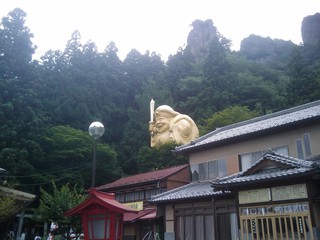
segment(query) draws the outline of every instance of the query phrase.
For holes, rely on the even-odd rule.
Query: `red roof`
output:
[[[157,215],[157,208],[154,206],[142,210],[137,213],[128,213],[128,212],[124,214],[123,222],[134,222],[138,220],[148,219],[152,219],[156,217]]]
[[[129,185],[133,185],[141,183],[145,183],[152,182],[160,180],[167,178],[173,174],[187,167],[188,166],[186,163],[185,165],[181,165],[169,168],[154,171],[135,175],[124,177],[111,183],[103,185],[96,187],[96,189],[101,190],[106,190],[112,188],[124,186],[128,187]]]
[[[83,211],[84,210],[92,205],[97,204],[107,209],[111,209],[122,213],[128,212],[132,212],[137,213],[137,210],[132,209],[122,204],[115,200],[115,197],[113,193],[108,193],[100,192],[96,190],[92,187],[90,190],[90,197],[86,200],[75,207],[66,212],[65,215],[68,216],[78,215],[82,213]]]

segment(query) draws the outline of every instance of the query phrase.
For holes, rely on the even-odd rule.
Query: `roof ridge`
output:
[[[155,170],[147,172],[141,173],[136,174],[128,176],[121,178],[120,179],[132,177],[136,177],[137,176],[151,174],[159,172],[164,171],[171,169],[178,168],[176,169],[181,168],[182,168],[188,165],[189,164],[183,164],[181,165],[173,166],[165,168]]]
[[[164,196],[168,194],[174,193],[180,191],[182,189],[187,188],[191,186],[199,183],[201,181],[194,181],[192,182],[191,182],[187,184],[181,186],[159,194],[152,196],[150,200],[151,202],[154,198],[158,198]]]
[[[320,106],[320,100],[316,101],[297,106],[282,110],[273,113],[267,114],[253,118],[243,121],[224,126],[220,128],[216,128],[215,130],[204,135],[194,140],[187,144],[176,147],[174,151],[178,152],[182,152],[186,149],[193,148],[192,146],[195,145],[198,147],[202,145],[210,143],[210,140],[210,138],[215,136],[216,135],[218,136],[219,132],[222,132],[235,129],[239,127],[246,126],[252,124],[257,124],[260,122],[275,118],[277,118],[281,116],[285,116],[291,114],[297,113],[302,110],[305,110]],[[295,121],[306,120],[304,119],[296,119]],[[305,118],[309,118],[314,116],[308,116]],[[205,140],[209,140],[207,143]],[[283,124],[282,122],[281,125]]]
[[[282,110],[275,112],[263,115],[246,120],[228,125],[217,129],[218,130],[226,130],[234,128],[237,126],[241,126],[246,125],[253,122],[257,122],[268,119],[272,118],[286,114],[296,112],[300,110],[301,110],[315,106],[320,105],[320,100],[313,102],[297,106],[287,109]]]
[[[133,184],[153,181],[156,180],[160,180],[164,178],[168,177],[177,172],[183,169],[189,165],[187,164],[180,164],[182,165],[173,166],[161,169],[143,173],[127,176],[120,178],[110,183],[104,184],[97,187],[95,188],[98,189],[103,189],[123,186],[129,184],[126,182],[132,179],[137,180],[130,183]],[[165,173],[161,176],[157,176],[163,172]],[[149,176],[154,176],[154,178],[148,177]],[[169,171],[171,172],[166,173],[164,172]]]

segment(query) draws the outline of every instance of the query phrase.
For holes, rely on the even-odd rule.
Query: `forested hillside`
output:
[[[8,183],[19,189],[34,192],[51,185],[51,179],[55,180],[57,184],[76,183],[86,187],[90,186],[93,139],[87,133],[88,127],[92,121],[101,121],[106,129],[97,147],[97,185],[113,181],[121,176],[182,163],[187,161],[185,157],[171,155],[170,151],[175,145],[165,146],[158,150],[150,149],[149,144],[150,139],[148,130],[149,114],[149,102],[152,96],[157,106],[166,104],[194,119],[203,134],[214,129],[217,125],[212,122],[219,113],[224,112],[224,124],[267,113],[320,99],[320,42],[313,39],[312,44],[298,46],[290,42],[265,38],[253,35],[243,40],[241,50],[237,52],[230,50],[231,40],[221,35],[211,20],[204,21],[194,20],[185,48],[181,48],[165,62],[155,53],[140,53],[134,48],[123,61],[118,58],[116,44],[112,42],[100,53],[94,42],[81,43],[81,36],[78,30],[74,32],[63,51],[48,51],[40,60],[32,60],[36,47],[32,42],[32,30],[25,25],[26,13],[20,9],[15,9],[2,19],[0,29],[0,167],[8,170]]]

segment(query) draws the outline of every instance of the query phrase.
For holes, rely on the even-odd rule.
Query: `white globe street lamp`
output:
[[[105,129],[102,123],[98,122],[94,122],[90,124],[88,131],[90,136],[91,136],[94,138],[93,155],[92,172],[92,182],[91,187],[94,188],[95,186],[96,165],[96,143],[99,138],[104,134],[105,130]]]

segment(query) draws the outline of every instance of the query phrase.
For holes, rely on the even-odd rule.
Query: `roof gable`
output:
[[[124,186],[127,187],[131,185],[141,184],[143,183],[144,184],[161,180],[168,178],[178,172],[188,167],[187,163],[186,165],[182,165],[164,169],[159,170],[140,174],[124,177],[111,183],[103,185],[96,187],[96,189],[101,190],[105,190],[113,188],[118,187]]]
[[[216,129],[216,130],[205,135],[191,142],[191,143],[176,147],[175,150],[176,153],[188,153],[201,150],[206,149],[217,144],[222,144],[228,141],[233,141],[242,137],[255,136],[259,133],[262,133],[276,129],[282,128],[296,124],[301,124],[305,122],[320,119],[320,100],[302,105],[296,107],[273,113],[262,116]]]
[[[240,173],[243,176],[247,175],[254,174],[260,171],[265,171],[279,169],[277,170],[293,168],[310,167],[315,166],[316,162],[308,161],[292,157],[278,153],[274,152],[270,150],[266,153],[256,162],[249,168],[246,170]]]
[[[272,181],[277,179],[297,176],[301,175],[305,177],[310,173],[316,171],[320,172],[319,164],[313,161],[309,161],[300,159],[277,153],[273,152],[269,152],[264,154],[260,160],[259,160],[248,169],[230,176],[225,177],[217,180],[213,182],[213,186],[220,187],[226,185],[230,186],[240,184],[244,184],[246,183],[251,184],[252,182],[263,181]]]

